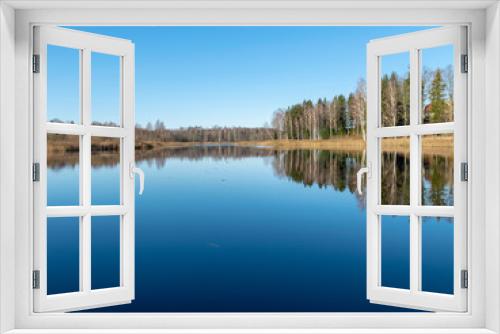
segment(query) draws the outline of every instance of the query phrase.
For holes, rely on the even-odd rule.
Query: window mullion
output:
[[[86,292],[91,290],[91,217],[90,213],[91,201],[91,137],[90,132],[86,132],[81,138],[81,144],[80,159],[82,166],[80,170],[81,190],[81,203],[86,211],[83,217],[81,217],[80,232],[80,272],[81,290]],[[82,125],[87,128],[91,123],[91,51],[85,48],[82,53],[81,73],[82,109]]]
[[[413,292],[420,290],[421,282],[421,232],[420,219],[416,214],[414,209],[420,204],[420,176],[421,172],[420,159],[420,145],[419,137],[414,130],[419,122],[419,56],[418,49],[410,49],[410,127],[412,131],[410,135],[410,204],[412,213],[410,216],[410,290]]]
[[[131,168],[126,163],[128,160],[128,148],[127,144],[129,139],[123,136],[120,140],[121,149],[120,150],[120,203],[127,211],[129,204],[129,186],[125,179],[130,176],[127,168]],[[121,214],[120,219],[120,258],[119,262],[120,274],[120,286],[124,286],[127,280],[125,270],[126,264],[125,255],[126,251],[125,236],[125,227],[124,225],[127,220]],[[124,110],[125,103],[124,102],[124,61],[123,57],[120,57],[120,127],[126,130],[128,123],[128,118]]]

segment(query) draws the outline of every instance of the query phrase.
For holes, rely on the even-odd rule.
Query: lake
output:
[[[364,152],[308,150],[277,150],[264,147],[252,147],[202,145],[190,147],[136,153],[137,165],[144,170],[146,177],[144,194],[136,197],[136,299],[130,304],[99,309],[108,312],[358,312],[403,311],[397,308],[371,304],[366,298],[366,225],[365,198],[356,193],[356,173],[364,164]],[[55,218],[68,223],[60,224],[48,221],[48,293],[58,293],[78,290],[78,218]],[[428,247],[423,245],[423,273],[428,272],[432,279],[423,278],[423,286],[430,291],[450,293],[453,285],[453,259],[448,250],[453,243],[451,220],[433,218],[424,232],[434,237]],[[92,222],[92,288],[115,286],[119,283],[119,217],[97,217]],[[429,154],[424,156],[423,167],[422,202],[440,205],[453,205],[453,157],[445,154]],[[78,203],[78,154],[67,153],[63,159],[49,159],[48,186],[48,205],[69,205]],[[92,204],[119,204],[119,175],[117,153],[93,154],[92,183]],[[405,203],[409,192],[409,155],[404,152],[384,152],[382,200],[390,204]],[[403,287],[409,279],[409,246],[396,237],[407,233],[397,218],[388,218],[396,228],[388,226],[386,236],[394,235],[397,241],[382,249],[387,276],[381,281]]]

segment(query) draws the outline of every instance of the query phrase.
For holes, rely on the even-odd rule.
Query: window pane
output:
[[[454,229],[453,218],[433,217],[422,217],[422,290],[425,291],[449,294],[453,294],[453,261],[453,253]]]
[[[47,218],[47,294],[55,294],[79,291],[79,225],[79,217],[66,217],[62,218]]]
[[[101,216],[99,217],[92,217],[91,238],[91,247],[92,257],[91,261],[92,267],[91,271],[92,275],[91,283],[92,289],[96,289],[114,287],[120,286],[120,216]]]
[[[71,135],[47,134],[47,205],[51,206],[70,205],[79,205],[79,136]]]
[[[454,78],[454,49],[452,45],[447,45],[434,48],[424,49],[420,50],[421,63],[421,103],[420,103],[422,123],[431,123],[448,122],[453,121],[453,100]]]
[[[57,46],[49,45],[47,47],[47,120],[51,122],[68,123],[80,123],[80,50]]]
[[[96,125],[115,126],[120,126],[121,122],[121,70],[120,57],[116,56],[92,52],[92,59],[92,123]]]
[[[410,156],[409,137],[396,137],[394,138],[381,138],[381,145],[382,150],[381,155],[381,204],[386,205],[410,205]]]
[[[120,192],[120,138],[92,137],[91,143],[92,147],[91,164],[92,162],[92,205],[118,205],[121,203]]]
[[[408,216],[381,216],[381,266],[382,286],[406,289],[409,289],[410,282],[409,278],[410,266],[410,224]]]
[[[409,51],[404,53],[382,56],[380,59],[380,70],[381,76],[380,80],[381,118],[382,126],[386,127],[391,126],[398,126],[409,125],[410,121],[410,83],[409,60]]]
[[[421,137],[422,141],[422,205],[453,206],[454,196],[454,166],[453,143],[454,136],[451,133],[446,135],[430,135]]]

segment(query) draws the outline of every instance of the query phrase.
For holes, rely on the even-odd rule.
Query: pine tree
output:
[[[429,98],[431,105],[431,122],[440,122],[445,121],[446,109],[445,95],[446,85],[442,77],[441,69],[436,69],[433,80],[430,89],[429,94]]]
[[[338,121],[337,123],[339,132],[343,134],[345,134],[347,129],[346,108],[347,110],[346,104],[346,100],[345,96],[341,94],[341,95],[338,96]]]

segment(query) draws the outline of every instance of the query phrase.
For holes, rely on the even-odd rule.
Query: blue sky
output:
[[[148,121],[163,120],[168,128],[175,128],[196,125],[210,127],[214,125],[227,126],[261,126],[266,122],[270,122],[273,111],[307,99],[330,98],[336,94],[347,94],[354,90],[358,79],[365,76],[365,49],[369,40],[428,28],[424,27],[80,27],[76,29],[129,39],[134,42],[136,53],[136,121],[144,126]],[[62,52],[52,52],[52,59],[49,52],[49,82],[48,101],[49,117],[72,118],[63,116],[70,110],[78,109],[78,92],[74,77],[71,72],[77,71],[77,58],[64,56]],[[118,83],[118,69],[116,60],[109,56],[95,55],[93,59],[93,120],[104,121],[117,119]],[[401,72],[407,65],[404,61],[395,59],[391,66]],[[437,55],[435,62],[441,62]]]

